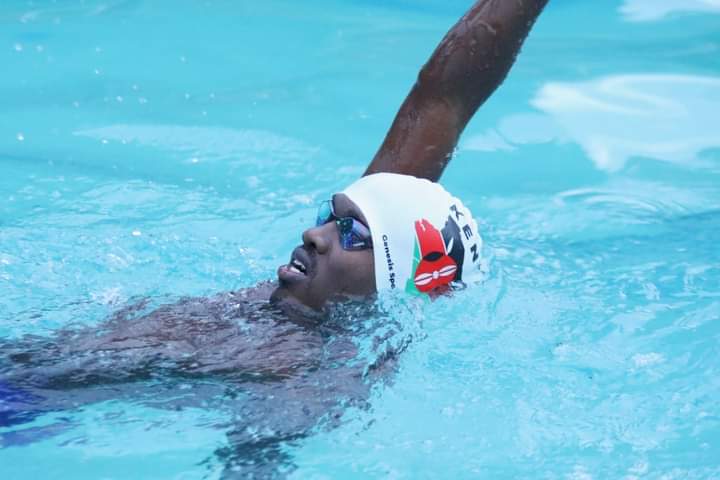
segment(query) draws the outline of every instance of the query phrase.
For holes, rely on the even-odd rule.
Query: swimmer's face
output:
[[[351,251],[343,249],[340,243],[337,222],[331,221],[325,224],[306,230],[302,235],[303,244],[297,247],[293,252],[289,263],[278,268],[279,286],[272,296],[273,300],[298,302],[317,310],[321,309],[328,300],[366,296],[375,292],[375,277],[373,255],[373,249],[368,249]],[[332,200],[336,217],[352,217],[367,226],[367,221],[358,207],[345,194],[335,194]]]

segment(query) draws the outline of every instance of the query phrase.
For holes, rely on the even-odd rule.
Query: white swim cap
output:
[[[417,293],[441,292],[479,278],[479,266],[482,242],[476,223],[468,209],[456,198],[451,195],[439,184],[411,176],[386,173],[378,173],[361,178],[342,191],[361,209],[368,223],[373,240],[376,286],[377,290],[399,289]]]

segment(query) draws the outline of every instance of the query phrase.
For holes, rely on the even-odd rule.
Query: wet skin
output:
[[[344,250],[340,243],[337,223],[332,221],[323,225],[307,229],[302,235],[303,243],[294,250],[287,265],[280,266],[278,270],[279,286],[270,297],[272,301],[293,306],[304,305],[314,310],[321,310],[328,301],[351,298],[367,297],[375,292],[375,279],[373,249],[354,251]],[[343,194],[335,194],[332,199],[335,212],[338,217],[351,217],[368,226],[367,221],[358,206]],[[305,271],[303,272],[292,266],[298,262]]]
[[[292,469],[292,460],[283,446],[317,432],[317,428],[333,428],[347,407],[365,408],[373,386],[392,379],[397,357],[408,344],[399,326],[388,337],[388,318],[381,316],[367,301],[338,305],[334,312],[306,317],[268,303],[269,283],[251,289],[223,293],[210,297],[183,298],[174,303],[152,307],[151,298],[126,306],[98,326],[62,329],[49,336],[28,336],[14,340],[0,339],[0,448],[44,440],[74,428],[77,424],[60,416],[37,428],[26,423],[50,411],[69,411],[106,400],[119,400],[152,407],[176,410],[188,407],[223,412],[228,419],[209,425],[227,433],[227,443],[214,453],[225,469],[221,478],[278,478],[280,470]],[[373,353],[360,354],[357,345],[373,344]],[[373,321],[351,323],[348,312]]]

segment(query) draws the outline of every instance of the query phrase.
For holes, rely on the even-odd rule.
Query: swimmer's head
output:
[[[332,197],[331,202],[321,205],[316,226],[303,232],[303,244],[294,250],[289,264],[280,267],[278,271],[280,286],[273,295],[274,299],[290,299],[319,310],[329,300],[336,298],[366,296],[381,290],[400,290],[418,294],[438,294],[462,285],[477,274],[482,242],[476,223],[467,208],[437,183],[404,175],[381,173],[363,177]]]
[[[341,297],[360,297],[372,294],[375,290],[373,250],[367,221],[359,207],[345,195],[341,193],[333,196],[330,202],[318,212],[318,220],[315,227],[307,229],[302,235],[303,243],[292,252],[290,262],[278,268],[279,287],[273,294],[273,300],[297,301],[316,310],[321,308],[329,300]],[[364,240],[369,244],[346,249],[349,244],[342,239],[348,238],[347,227],[348,222],[358,222],[354,230],[365,230],[357,233],[367,233],[366,238],[357,238],[359,244]],[[332,212],[323,218],[323,211],[332,204]]]

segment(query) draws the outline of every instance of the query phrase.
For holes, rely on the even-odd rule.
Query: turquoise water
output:
[[[471,207],[482,229],[489,274],[484,284],[426,306],[383,298],[386,311],[404,326],[397,336],[411,339],[390,381],[374,385],[367,408],[347,407],[337,425],[319,423],[313,435],[281,444],[288,460],[283,472],[293,478],[720,478],[720,129],[720,6],[716,1],[636,0],[593,2],[551,0],[507,80],[469,125],[442,183]],[[0,7],[0,186],[0,337],[47,336],[68,325],[93,326],[142,296],[161,303],[251,286],[274,275],[313,218],[316,204],[357,177],[374,153],[421,64],[469,2],[411,1],[283,2],[105,0],[9,1]],[[193,407],[171,410],[128,399],[112,399],[38,417],[29,424],[1,427],[0,474],[3,478],[219,478],[225,469],[218,449],[227,446],[233,418],[225,409]],[[54,432],[26,442],[9,442],[50,427]]]

